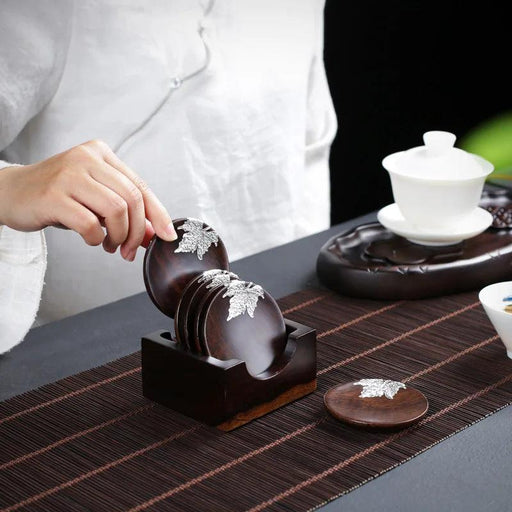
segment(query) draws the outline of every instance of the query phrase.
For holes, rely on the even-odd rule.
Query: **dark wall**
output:
[[[474,8],[465,2],[446,1],[441,3],[411,0],[390,0],[347,2],[340,0],[327,0],[325,11],[325,61],[328,78],[339,122],[338,134],[333,145],[331,155],[332,224],[374,210],[393,202],[388,175],[381,165],[382,158],[390,153],[422,144],[422,132],[438,129],[450,131],[461,137],[480,122],[511,107],[512,81],[508,76],[512,62],[512,40],[509,35],[512,22],[493,2],[475,2]]]

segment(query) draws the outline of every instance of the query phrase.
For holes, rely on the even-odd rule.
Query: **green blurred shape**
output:
[[[495,169],[488,177],[486,181],[512,186],[512,111],[500,114],[481,123],[469,131],[459,142],[458,146],[467,151],[481,156],[492,163]]]

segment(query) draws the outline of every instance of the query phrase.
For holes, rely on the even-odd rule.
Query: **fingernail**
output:
[[[105,251],[111,254],[113,254],[116,252],[117,248],[117,246],[113,246],[107,243],[104,243],[103,246]]]
[[[124,256],[122,253],[123,258],[127,261],[133,261],[135,257],[135,253],[132,251],[125,251]]]
[[[172,222],[166,227],[166,234],[168,234],[170,238],[169,242],[170,241],[173,241],[177,239],[178,238]]]

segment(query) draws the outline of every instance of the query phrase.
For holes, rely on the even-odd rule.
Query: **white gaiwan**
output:
[[[493,283],[485,287],[479,292],[479,299],[488,317],[501,339],[506,348],[508,357],[512,359],[512,313],[505,312],[505,306],[512,303],[511,297],[512,295],[512,281]]]
[[[390,208],[378,217],[387,228],[386,222],[396,225],[400,234],[409,238],[415,237],[429,245],[443,245],[457,242],[454,237],[462,239],[474,236],[487,228],[492,223],[492,215],[478,207],[486,177],[493,171],[493,165],[482,157],[454,147],[456,135],[443,131],[429,131],[424,134],[423,138],[425,145],[388,155],[381,163],[390,176],[395,205],[391,205],[398,211],[392,212]],[[403,223],[399,227],[399,219]]]

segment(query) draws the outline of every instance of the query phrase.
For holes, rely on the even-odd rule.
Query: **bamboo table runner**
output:
[[[408,460],[449,436],[512,403],[512,363],[473,292],[428,300],[391,302],[349,299],[319,289],[301,291],[279,301],[287,317],[318,329],[318,391],[228,434],[206,426],[145,399],[141,393],[139,352],[0,403],[0,510],[81,511],[212,511],[311,510]],[[431,402],[427,415],[415,426],[393,433],[362,431],[335,421],[323,406],[323,393],[338,383],[374,377],[403,381],[422,391]]]

